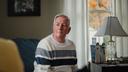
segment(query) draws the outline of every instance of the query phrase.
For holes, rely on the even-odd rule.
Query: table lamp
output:
[[[120,24],[120,23],[117,17],[115,16],[108,16],[108,18],[107,16],[103,22],[102,26],[98,28],[100,29],[97,30],[97,34],[96,32],[95,36],[107,36],[105,35],[110,36],[110,40],[108,42],[107,47],[106,47],[108,51],[107,52],[107,61],[111,62],[112,63],[117,61],[117,56],[116,47],[116,43],[113,39],[112,41],[112,36],[120,36],[120,37],[124,36],[128,36],[126,32],[125,32]]]

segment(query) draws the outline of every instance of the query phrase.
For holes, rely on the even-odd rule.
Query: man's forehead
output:
[[[56,20],[60,20],[67,21],[67,18],[63,17],[57,17]]]

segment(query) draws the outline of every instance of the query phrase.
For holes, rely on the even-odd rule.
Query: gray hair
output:
[[[61,17],[65,17],[66,18],[69,25],[70,25],[70,20],[68,16],[64,14],[60,13],[61,14],[57,14],[54,18],[54,24],[56,19],[56,18]]]

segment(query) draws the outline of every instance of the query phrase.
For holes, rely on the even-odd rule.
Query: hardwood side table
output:
[[[90,68],[91,72],[128,72],[128,64],[102,64],[90,63]]]

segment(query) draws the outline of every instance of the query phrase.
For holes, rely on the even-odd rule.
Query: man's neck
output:
[[[53,37],[56,41],[60,43],[64,43],[65,42],[65,38],[63,37],[56,37],[54,34]]]

